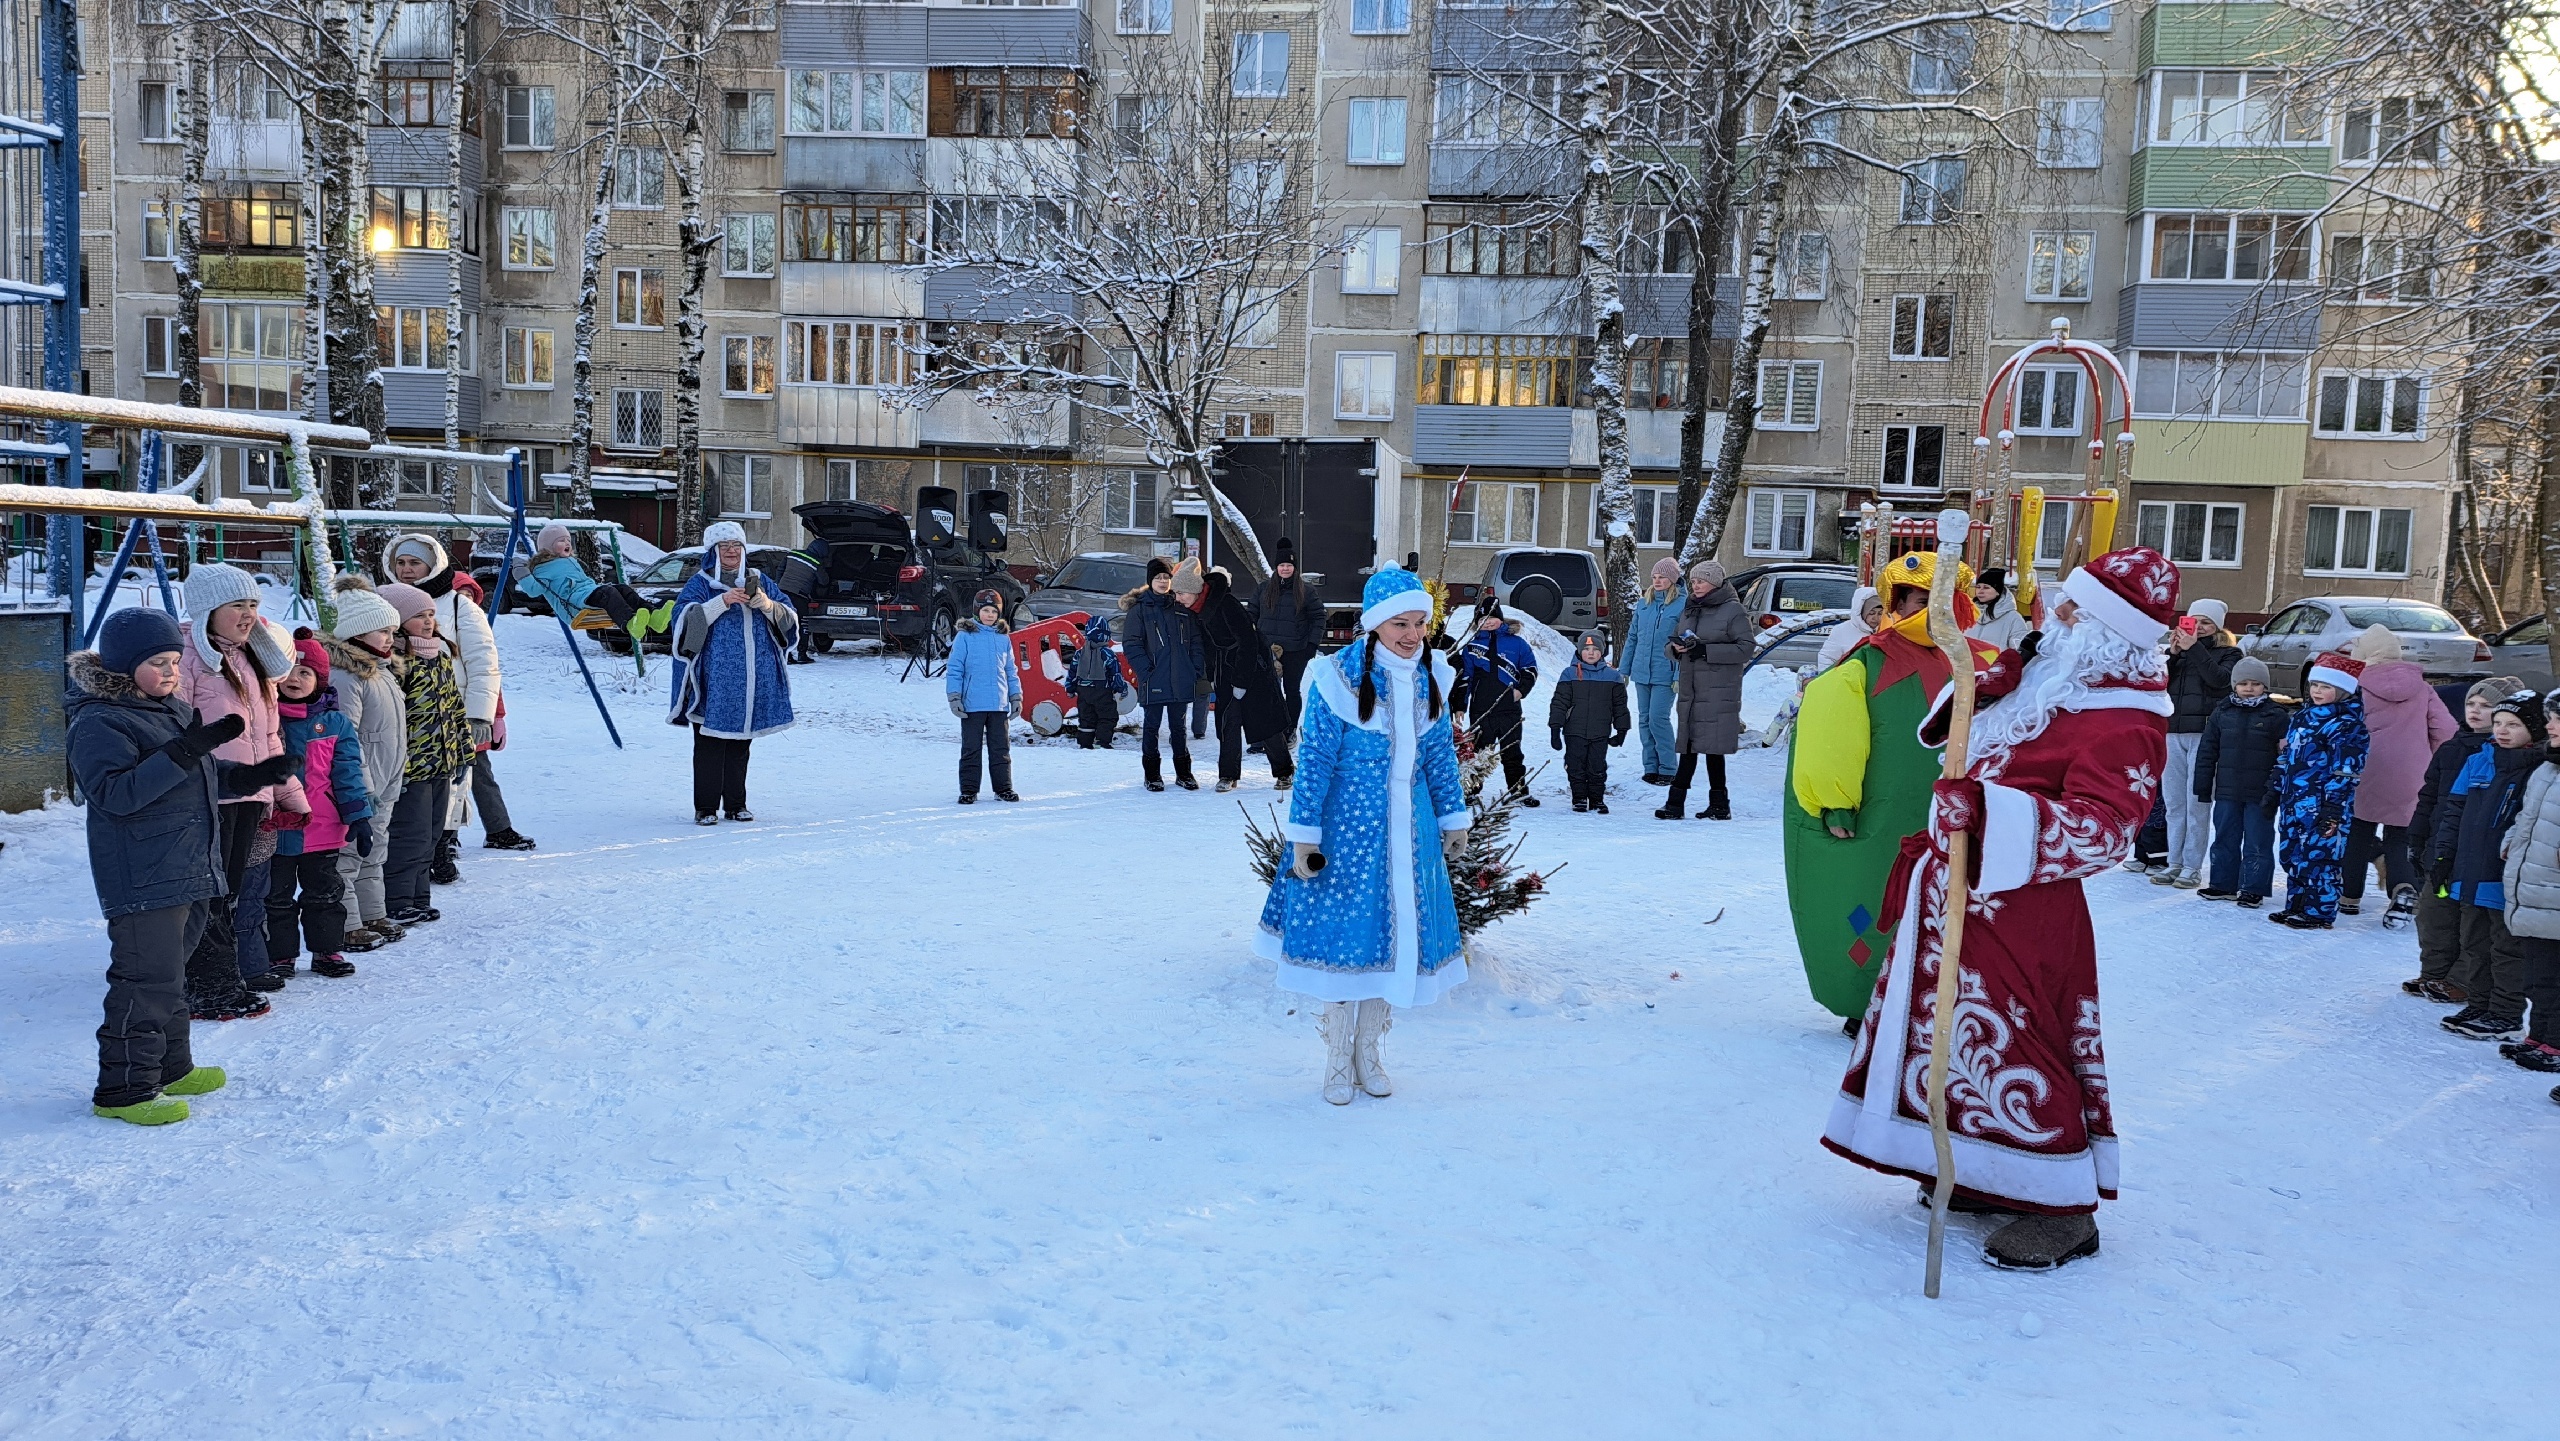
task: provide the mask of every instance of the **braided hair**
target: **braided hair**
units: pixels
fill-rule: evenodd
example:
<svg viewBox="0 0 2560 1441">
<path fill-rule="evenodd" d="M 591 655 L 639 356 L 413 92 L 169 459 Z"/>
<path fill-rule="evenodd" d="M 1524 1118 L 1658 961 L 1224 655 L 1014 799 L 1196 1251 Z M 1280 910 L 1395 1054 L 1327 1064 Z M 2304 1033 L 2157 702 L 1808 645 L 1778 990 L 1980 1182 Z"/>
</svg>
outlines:
<svg viewBox="0 0 2560 1441">
<path fill-rule="evenodd" d="M 1376 697 L 1374 671 L 1377 634 L 1373 629 L 1366 638 L 1362 661 L 1362 677 L 1359 692 L 1359 720 L 1365 724 L 1373 715 Z M 1436 675 L 1426 655 L 1422 660 L 1428 697 L 1428 717 L 1435 723 L 1441 715 L 1442 699 Z"/>
</svg>

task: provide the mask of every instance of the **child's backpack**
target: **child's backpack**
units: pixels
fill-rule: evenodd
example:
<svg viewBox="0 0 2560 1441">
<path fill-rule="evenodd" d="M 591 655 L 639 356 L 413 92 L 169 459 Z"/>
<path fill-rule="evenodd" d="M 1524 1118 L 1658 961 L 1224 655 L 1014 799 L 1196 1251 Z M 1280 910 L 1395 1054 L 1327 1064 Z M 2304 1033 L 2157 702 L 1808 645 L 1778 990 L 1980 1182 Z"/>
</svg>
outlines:
<svg viewBox="0 0 2560 1441">
<path fill-rule="evenodd" d="M 1117 656 L 1113 650 L 1108 617 L 1097 617 L 1088 624 L 1083 633 L 1084 644 L 1077 650 L 1073 668 L 1073 682 L 1077 687 L 1104 686 L 1114 697 L 1128 690 Z"/>
</svg>

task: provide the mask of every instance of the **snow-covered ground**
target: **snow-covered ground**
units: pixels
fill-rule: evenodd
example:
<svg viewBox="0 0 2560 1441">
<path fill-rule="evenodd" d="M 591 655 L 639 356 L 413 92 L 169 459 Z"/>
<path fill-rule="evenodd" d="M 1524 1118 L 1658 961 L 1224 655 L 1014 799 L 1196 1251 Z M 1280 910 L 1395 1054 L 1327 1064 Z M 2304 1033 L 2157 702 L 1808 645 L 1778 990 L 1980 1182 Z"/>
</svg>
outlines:
<svg viewBox="0 0 2560 1441">
<path fill-rule="evenodd" d="M 1565 869 L 1547 902 L 1485 937 L 1468 987 L 1398 1021 L 1385 1050 L 1399 1093 L 1336 1110 L 1318 1099 L 1320 1042 L 1247 945 L 1257 904 L 1232 797 L 1141 790 L 1135 754 L 1016 744 L 1020 804 L 953 808 L 954 730 L 939 693 L 864 655 L 794 670 L 804 723 L 755 749 L 752 826 L 691 826 L 684 734 L 658 722 L 662 672 L 612 693 L 628 751 L 612 751 L 550 620 L 504 621 L 513 741 L 499 768 L 532 855 L 467 850 L 444 917 L 341 982 L 298 977 L 266 1019 L 198 1028 L 200 1057 L 234 1076 L 182 1126 L 145 1132 L 86 1115 L 104 948 L 73 809 L 0 821 L 0 1436 L 37 1438 L 574 1437 L 756 1438 L 2542 1436 L 2558 1389 L 2538 1284 L 2560 1261 L 2560 1115 L 2542 1082 L 2435 1028 L 2437 1010 L 2399 994 L 2413 945 L 2367 918 L 2312 938 L 2115 873 L 2094 882 L 2126 1181 L 2098 1258 L 2048 1277 L 1999 1274 L 1976 1261 L 1979 1223 L 1957 1221 L 1943 1301 L 1919 1296 L 1924 1217 L 1911 1192 L 1815 1146 L 1848 1044 L 1805 996 L 1782 899 L 1774 751 L 1738 757 L 1736 822 L 1665 824 L 1622 754 L 1611 817 L 1571 815 L 1551 768 L 1524 855 Z M 1244 801 L 1274 800 L 1257 759 Z"/>
</svg>

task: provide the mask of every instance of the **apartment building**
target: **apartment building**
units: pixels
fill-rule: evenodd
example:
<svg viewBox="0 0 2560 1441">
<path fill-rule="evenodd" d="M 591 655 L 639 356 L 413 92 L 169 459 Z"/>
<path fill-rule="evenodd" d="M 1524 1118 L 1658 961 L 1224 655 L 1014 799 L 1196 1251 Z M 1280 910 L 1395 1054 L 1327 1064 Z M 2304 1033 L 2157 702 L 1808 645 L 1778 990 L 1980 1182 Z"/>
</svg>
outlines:
<svg viewBox="0 0 2560 1441">
<path fill-rule="evenodd" d="M 1278 298 L 1228 371 L 1221 434 L 1375 440 L 1381 454 L 1378 551 L 1468 578 L 1501 545 L 1596 547 L 1597 438 L 1575 236 L 1558 219 L 1572 158 L 1553 120 L 1569 80 L 1571 9 L 1397 0 L 1088 0 L 1087 5 L 789 2 L 741 7 L 716 46 L 704 208 L 721 233 L 704 296 L 705 514 L 739 519 L 760 542 L 797 539 L 794 504 L 850 496 L 909 507 L 921 485 L 1020 489 L 1020 520 L 1063 530 L 1049 550 L 1166 548 L 1205 529 L 1205 507 L 1131 441 L 1057 394 L 950 393 L 914 409 L 897 403 L 936 347 L 1041 344 L 1048 297 L 958 262 L 1066 223 L 1065 181 L 1143 139 L 1168 73 L 1226 91 L 1279 160 L 1201 182 L 1299 207 L 1328 252 L 1307 283 Z M 2454 463 L 2452 407 L 2389 325 L 2429 284 L 2368 205 L 2338 203 L 2340 178 L 2379 165 L 2422 187 L 2435 158 L 2419 97 L 2316 101 L 2291 82 L 2305 39 L 2276 5 L 2054 1 L 2049 33 L 1945 26 L 1888 56 L 1877 100 L 1903 107 L 1964 93 L 2020 117 L 2009 142 L 1893 117 L 1854 137 L 1901 172 L 1843 161 L 1807 170 L 1793 190 L 1757 429 L 1723 556 L 1729 565 L 1848 556 L 1862 503 L 1925 511 L 1982 497 L 1997 520 L 2018 486 L 2079 493 L 2088 443 L 2126 404 L 2059 364 L 2028 371 L 2007 451 L 1972 445 L 1984 385 L 1999 362 L 2061 321 L 2124 358 L 2136 445 L 2117 538 L 2158 545 L 2244 618 L 2320 591 L 2438 596 Z M 456 92 L 443 4 L 401 4 L 384 48 L 370 145 L 374 278 L 391 431 L 440 438 L 449 370 L 461 373 L 455 419 L 470 444 L 528 446 L 545 474 L 567 472 L 581 252 L 600 183 L 609 200 L 596 320 L 593 472 L 602 513 L 673 538 L 681 255 L 672 136 L 640 124 L 613 134 L 598 56 L 547 33 L 540 0 L 481 11 L 477 74 Z M 87 80 L 93 366 L 122 395 L 175 398 L 169 208 L 179 157 L 158 0 L 106 0 L 89 13 L 108 57 Z M 300 404 L 301 126 L 288 88 L 241 62 L 218 74 L 207 174 L 204 358 L 208 403 L 281 410 Z M 1658 214 L 1629 205 L 1623 256 L 1639 545 L 1647 562 L 1669 548 L 1680 414 L 1694 385 L 1720 407 L 1729 377 L 1740 251 L 1694 256 Z M 1714 353 L 1687 353 L 1689 291 L 1703 265 L 1720 297 Z M 454 107 L 465 123 L 462 225 L 445 221 Z M 272 490 L 260 460 L 226 460 L 225 494 Z M 2056 563 L 2071 513 L 2055 506 L 2038 545 Z M 443 311 L 458 276 L 467 323 L 449 336 Z M 1107 357 L 1057 357 L 1091 374 Z"/>
</svg>

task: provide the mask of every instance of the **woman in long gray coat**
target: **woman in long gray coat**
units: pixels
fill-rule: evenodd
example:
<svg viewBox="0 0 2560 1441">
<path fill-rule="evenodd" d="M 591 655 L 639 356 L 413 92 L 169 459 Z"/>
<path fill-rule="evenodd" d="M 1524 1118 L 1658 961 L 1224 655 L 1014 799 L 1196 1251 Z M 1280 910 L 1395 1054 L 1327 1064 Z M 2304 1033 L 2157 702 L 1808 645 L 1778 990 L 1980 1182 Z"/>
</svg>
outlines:
<svg viewBox="0 0 2560 1441">
<path fill-rule="evenodd" d="M 1689 596 L 1666 650 L 1678 664 L 1676 712 L 1679 760 L 1668 802 L 1654 814 L 1661 819 L 1680 819 L 1702 755 L 1706 760 L 1710 802 L 1697 816 L 1721 821 L 1731 817 L 1724 758 L 1739 747 L 1742 677 L 1753 650 L 1750 625 L 1737 594 L 1717 561 L 1701 560 L 1688 570 Z"/>
</svg>

